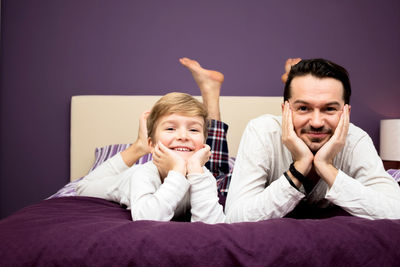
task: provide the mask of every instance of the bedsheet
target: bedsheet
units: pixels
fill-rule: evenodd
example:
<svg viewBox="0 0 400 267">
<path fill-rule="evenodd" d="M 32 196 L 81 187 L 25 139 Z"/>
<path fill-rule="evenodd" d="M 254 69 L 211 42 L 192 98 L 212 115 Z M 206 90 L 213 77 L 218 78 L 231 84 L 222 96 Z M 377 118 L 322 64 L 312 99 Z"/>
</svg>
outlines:
<svg viewBox="0 0 400 267">
<path fill-rule="evenodd" d="M 0 221 L 0 266 L 126 266 L 130 265 L 141 266 L 225 266 L 229 265 L 258 266 L 397 266 L 400 259 L 400 220 L 371 220 L 348 216 L 336 216 L 320 219 L 303 219 L 283 218 L 254 222 L 209 225 L 204 223 L 140 221 L 131 221 L 130 212 L 117 204 L 102 199 L 87 197 L 62 197 L 43 201 L 27 207 Z"/>
</svg>

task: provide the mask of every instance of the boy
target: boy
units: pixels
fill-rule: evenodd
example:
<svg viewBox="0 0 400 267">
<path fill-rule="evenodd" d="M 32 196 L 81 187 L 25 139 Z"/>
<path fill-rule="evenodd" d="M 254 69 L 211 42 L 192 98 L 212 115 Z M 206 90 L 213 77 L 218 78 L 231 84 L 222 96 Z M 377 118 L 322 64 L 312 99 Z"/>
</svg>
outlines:
<svg viewBox="0 0 400 267">
<path fill-rule="evenodd" d="M 77 195 L 97 197 L 117 202 L 130 208 L 131 204 L 130 197 L 130 178 L 138 170 L 139 166 L 134 164 L 140 157 L 150 152 L 152 148 L 148 144 L 146 125 L 147 112 L 142 115 L 140 119 L 138 139 L 128 148 L 102 164 L 78 182 L 76 190 Z M 183 58 L 179 61 L 191 71 L 192 75 L 200 89 L 204 104 L 211 120 L 211 127 L 207 141 L 212 149 L 211 157 L 208 163 L 210 169 L 215 176 L 229 172 L 227 147 L 226 140 L 226 132 L 228 127 L 220 121 L 219 100 L 220 88 L 224 79 L 223 75 L 216 71 L 203 69 L 198 62 L 187 58 Z M 160 148 L 159 151 L 165 151 Z M 153 146 L 153 150 L 157 147 Z"/>
<path fill-rule="evenodd" d="M 218 202 L 216 180 L 204 165 L 208 160 L 210 155 L 210 147 L 204 144 L 207 134 L 207 111 L 203 105 L 190 95 L 182 93 L 171 93 L 164 96 L 156 103 L 147 119 L 148 137 L 149 146 L 152 148 L 153 160 L 141 165 L 131 178 L 130 191 L 131 214 L 133 220 L 153 220 L 168 221 L 175 217 L 179 217 L 190 209 L 191 213 L 191 221 L 200 221 L 208 223 L 219 223 L 224 221 L 223 207 Z"/>
</svg>

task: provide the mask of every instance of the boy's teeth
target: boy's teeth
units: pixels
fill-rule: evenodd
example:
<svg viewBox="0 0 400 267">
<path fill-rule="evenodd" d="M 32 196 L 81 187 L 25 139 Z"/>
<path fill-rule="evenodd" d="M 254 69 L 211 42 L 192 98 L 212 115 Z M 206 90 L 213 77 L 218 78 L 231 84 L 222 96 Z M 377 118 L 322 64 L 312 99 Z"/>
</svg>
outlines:
<svg viewBox="0 0 400 267">
<path fill-rule="evenodd" d="M 189 151 L 189 149 L 185 148 L 177 148 L 174 150 L 179 151 Z"/>
</svg>

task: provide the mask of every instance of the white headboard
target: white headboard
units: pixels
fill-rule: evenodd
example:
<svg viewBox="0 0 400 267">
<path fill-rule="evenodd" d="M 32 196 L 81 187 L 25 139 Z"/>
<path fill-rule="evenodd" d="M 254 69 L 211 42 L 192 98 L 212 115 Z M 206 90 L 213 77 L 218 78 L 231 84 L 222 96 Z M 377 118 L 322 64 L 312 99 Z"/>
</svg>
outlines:
<svg viewBox="0 0 400 267">
<path fill-rule="evenodd" d="M 96 147 L 100 147 L 112 144 L 123 144 L 132 143 L 137 138 L 138 124 L 138 119 L 141 113 L 146 110 L 150 110 L 153 105 L 161 96 L 114 96 L 93 95 L 89 96 L 73 96 L 71 102 L 71 160 L 70 177 L 71 181 L 83 176 L 87 174 L 94 161 L 94 152 Z M 236 155 L 242 133 L 249 120 L 263 114 L 269 113 L 270 114 L 281 115 L 281 109 L 282 97 L 253 97 L 231 96 L 223 96 L 220 98 L 221 116 L 223 121 L 229 125 L 228 137 L 228 144 L 230 157 Z"/>
</svg>

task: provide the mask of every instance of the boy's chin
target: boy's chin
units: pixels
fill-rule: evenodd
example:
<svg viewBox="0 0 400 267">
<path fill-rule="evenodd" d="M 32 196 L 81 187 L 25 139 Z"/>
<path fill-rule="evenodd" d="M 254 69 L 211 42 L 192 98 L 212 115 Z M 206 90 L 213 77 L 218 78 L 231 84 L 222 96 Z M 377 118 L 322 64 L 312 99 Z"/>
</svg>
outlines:
<svg viewBox="0 0 400 267">
<path fill-rule="evenodd" d="M 193 151 L 187 152 L 179 151 L 175 151 L 175 153 L 176 153 L 184 159 L 185 159 L 185 160 L 190 158 L 194 153 Z"/>
</svg>

